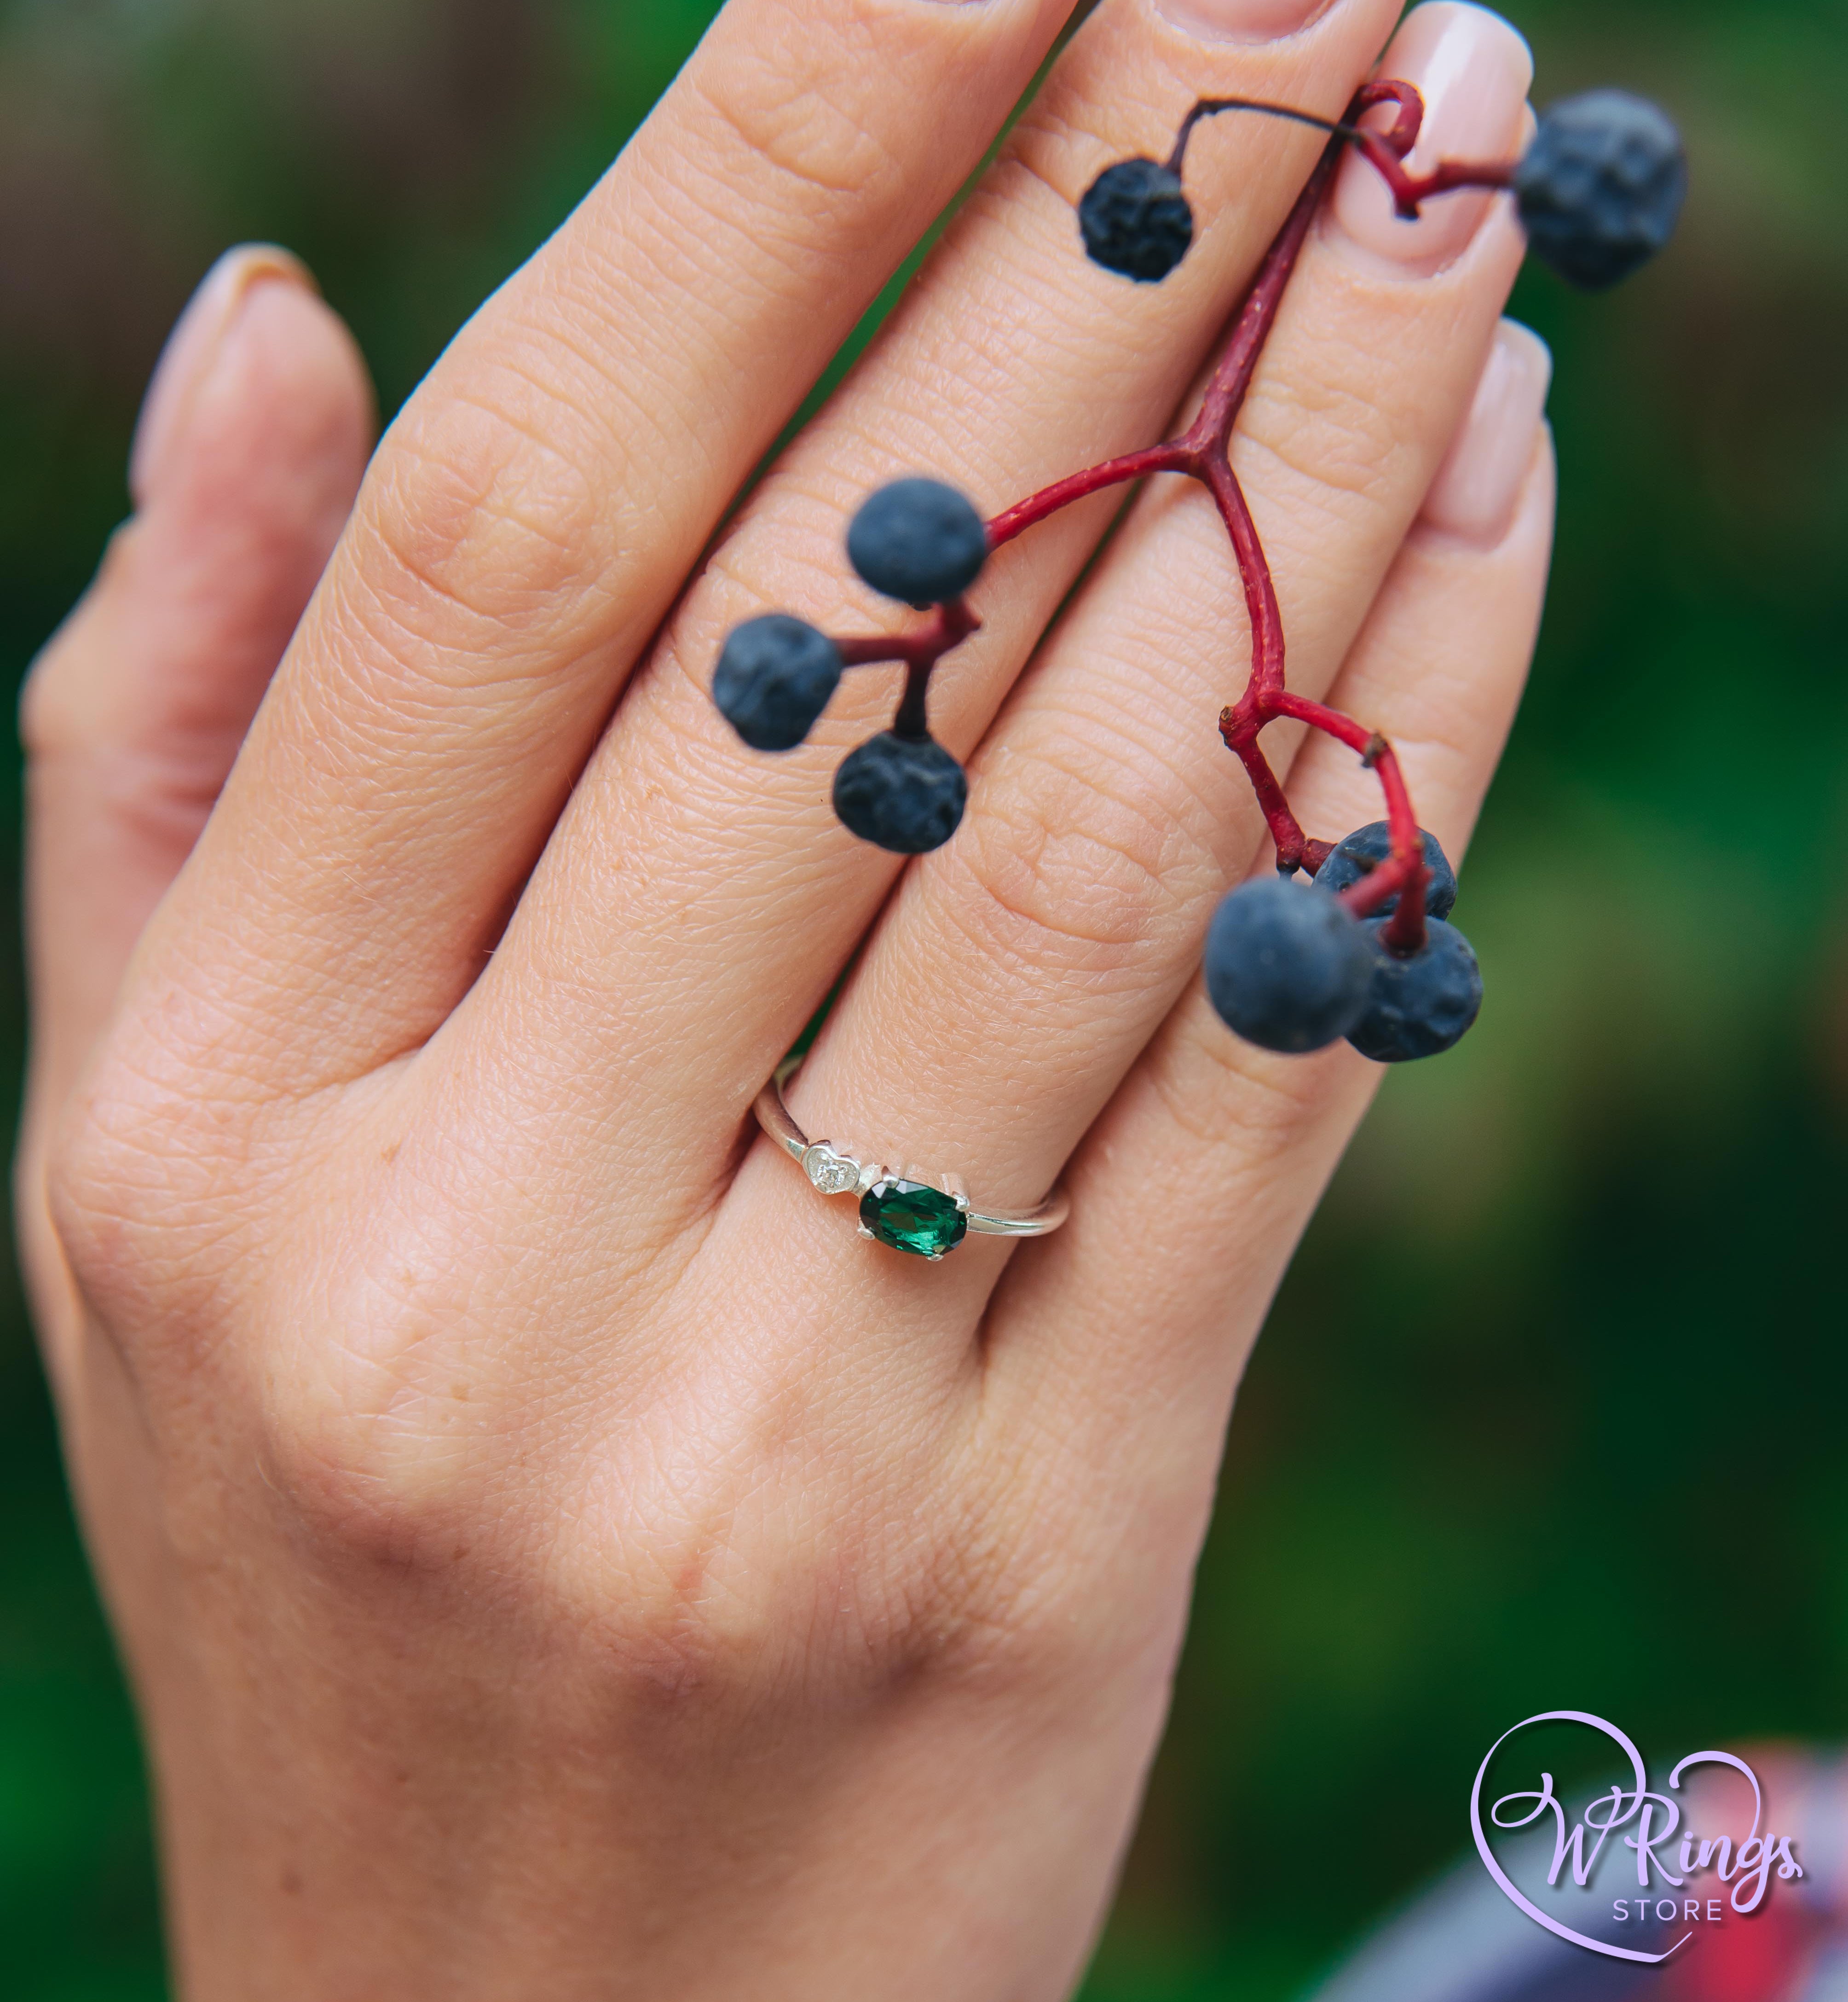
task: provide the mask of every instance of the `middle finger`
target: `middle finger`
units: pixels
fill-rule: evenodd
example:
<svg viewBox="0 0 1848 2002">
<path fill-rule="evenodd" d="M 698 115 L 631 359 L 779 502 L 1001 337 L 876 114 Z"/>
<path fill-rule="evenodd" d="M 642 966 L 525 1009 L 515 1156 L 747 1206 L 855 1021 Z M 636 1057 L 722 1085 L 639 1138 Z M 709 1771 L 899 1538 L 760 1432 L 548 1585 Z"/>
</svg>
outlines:
<svg viewBox="0 0 1848 2002">
<path fill-rule="evenodd" d="M 843 575 L 840 533 L 856 499 L 898 472 L 926 468 L 954 480 L 989 511 L 1084 461 L 1149 441 L 1168 417 L 1309 169 L 1320 143 L 1316 134 L 1256 120 L 1222 121 L 1189 171 L 1201 228 L 1192 255 L 1159 291 L 1109 276 L 1083 258 L 1072 204 L 1107 160 L 1158 148 L 1198 95 L 1264 95 L 1333 115 L 1348 101 L 1396 9 L 1396 0 L 1341 0 L 1303 32 L 1265 44 L 1207 44 L 1154 17 L 1141 0 L 1107 0 L 1067 51 L 995 172 L 965 211 L 914 295 L 833 406 L 790 453 L 698 585 L 588 769 L 494 962 L 446 1038 L 472 1075 L 499 1073 L 486 1102 L 542 1107 L 545 1118 L 509 1121 L 546 1160 L 604 1161 L 625 1193 L 618 1229 L 648 1243 L 675 1208 L 696 1219 L 730 1171 L 739 1124 L 765 1075 L 831 985 L 901 865 L 846 835 L 828 807 L 832 766 L 889 713 L 894 686 L 878 670 L 849 679 L 805 748 L 776 761 L 741 748 L 712 708 L 706 688 L 723 632 L 752 613 L 781 605 L 835 631 L 863 627 L 878 614 Z M 985 629 L 940 677 L 936 724 L 953 750 L 973 744 L 1110 518 L 1109 500 L 1069 513 L 990 567 L 978 591 Z M 644 1181 L 622 1167 L 645 1138 L 651 1172 Z M 542 1166 L 522 1142 L 520 1172 Z"/>
<path fill-rule="evenodd" d="M 1252 790 L 1215 727 L 1248 650 L 1236 572 L 1217 512 L 1205 492 L 1166 480 L 1149 493 L 989 735 L 972 772 L 971 810 L 957 839 L 907 878 L 798 1084 L 797 1116 L 811 1133 L 842 1129 L 965 1174 L 982 1208 L 1035 1202 L 1194 974 L 1212 899 L 1246 872 L 1266 836 Z M 1465 249 L 1434 272 L 1432 242 L 1376 209 L 1358 159 L 1302 260 L 1241 422 L 1233 455 L 1267 543 L 1289 638 L 1289 685 L 1316 699 L 1331 685 L 1396 555 L 1476 387 L 1525 243 L 1506 204 L 1430 216 L 1437 228 L 1473 230 Z M 1425 90 L 1430 147 L 1452 158 L 1501 157 L 1518 142 L 1531 66 L 1519 36 L 1492 14 L 1442 1 L 1413 15 L 1389 54 L 1386 73 Z M 1280 771 L 1287 732 L 1274 727 L 1265 743 Z M 902 1024 L 920 1020 L 929 1032 L 905 1040 Z"/>
</svg>

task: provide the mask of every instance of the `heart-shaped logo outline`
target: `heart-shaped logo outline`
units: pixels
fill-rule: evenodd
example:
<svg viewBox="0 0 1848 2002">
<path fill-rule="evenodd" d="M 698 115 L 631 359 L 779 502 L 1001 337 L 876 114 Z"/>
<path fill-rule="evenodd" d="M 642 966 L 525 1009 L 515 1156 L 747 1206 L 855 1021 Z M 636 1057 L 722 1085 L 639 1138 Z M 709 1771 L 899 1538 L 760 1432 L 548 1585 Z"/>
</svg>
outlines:
<svg viewBox="0 0 1848 2002">
<path fill-rule="evenodd" d="M 1583 1724 L 1604 1734 L 1620 1748 L 1630 1762 L 1634 1784 L 1629 1811 L 1608 1821 L 1605 1832 L 1621 1825 L 1651 1797 L 1646 1766 L 1638 1748 L 1618 1727 L 1591 1714 L 1571 1709 L 1536 1714 L 1511 1728 L 1495 1741 L 1478 1768 L 1470 1797 L 1470 1825 L 1477 1851 L 1486 1868 L 1502 1892 L 1524 1914 L 1557 1937 L 1597 1954 L 1635 1962 L 1657 1965 L 1672 1956 L 1694 1936 L 1692 1929 L 1662 1952 L 1648 1952 L 1587 1937 L 1539 1909 L 1521 1892 L 1495 1858 L 1481 1822 L 1481 1795 L 1487 1770 L 1496 1753 L 1514 1735 L 1535 1725 L 1557 1721 Z M 1705 1763 L 1721 1763 L 1743 1774 L 1752 1785 L 1754 1802 L 1752 1829 L 1745 1842 L 1758 1840 L 1763 1812 L 1763 1793 L 1756 1776 L 1749 1766 L 1731 1753 L 1711 1749 L 1689 1755 L 1678 1763 L 1668 1780 L 1670 1788 L 1679 1790 L 1682 1774 L 1691 1767 Z M 1547 1803 L 1543 1798 L 1536 1815 Z"/>
</svg>

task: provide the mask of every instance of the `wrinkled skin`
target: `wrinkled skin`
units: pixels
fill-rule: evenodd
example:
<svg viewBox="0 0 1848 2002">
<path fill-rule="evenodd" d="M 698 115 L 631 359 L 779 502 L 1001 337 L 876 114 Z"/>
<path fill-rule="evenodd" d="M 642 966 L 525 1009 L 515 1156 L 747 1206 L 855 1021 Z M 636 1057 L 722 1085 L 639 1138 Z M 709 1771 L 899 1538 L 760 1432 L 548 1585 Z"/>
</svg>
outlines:
<svg viewBox="0 0 1848 2002">
<path fill-rule="evenodd" d="M 1050 632 L 1114 504 L 1076 509 L 992 563 L 975 594 L 985 628 L 939 678 L 932 721 L 971 775 L 968 815 L 949 846 L 913 864 L 854 841 L 831 816 L 828 774 L 890 711 L 889 683 L 853 675 L 804 748 L 771 759 L 740 746 L 706 691 L 723 633 L 777 607 L 839 630 L 888 616 L 848 572 L 840 536 L 859 497 L 897 473 L 928 469 L 993 506 L 1167 426 L 1315 155 L 1313 133 L 1226 120 L 1189 161 L 1198 239 L 1164 286 L 1130 286 L 1082 258 L 1071 204 L 1107 160 L 1148 149 L 1196 94 L 1263 92 L 1332 113 L 1368 71 L 1398 11 L 1390 0 L 1342 0 L 1281 39 L 1211 40 L 1105 0 L 864 363 L 689 577 L 734 494 L 890 270 L 981 156 L 1062 23 L 1054 0 L 733 0 L 686 72 L 569 225 L 471 321 L 373 455 L 364 371 L 341 326 L 285 259 L 242 253 L 216 272 L 169 349 L 137 445 L 134 514 L 27 689 L 36 1043 L 18 1188 L 30 1278 L 86 1531 L 148 1725 L 182 1993 L 189 1997 L 1054 1997 L 1069 1990 L 1099 1922 L 1159 1728 L 1236 1383 L 1282 1266 L 1379 1074 L 1344 1047 L 1294 1062 L 1242 1046 L 1212 1018 L 1197 973 L 1209 913 L 1261 856 L 1259 818 L 1212 725 L 1244 672 L 1236 580 L 1205 497 L 1152 488 Z M 1497 323 L 1522 248 L 1506 204 L 1470 195 L 1403 225 L 1352 161 L 1297 277 L 1236 448 L 1278 574 L 1295 679 L 1394 735 L 1428 824 L 1459 853 L 1512 713 L 1536 623 L 1552 504 L 1536 343 Z M 866 1243 L 751 1124 L 751 1097 L 856 950 L 855 973 L 792 1097 L 808 1129 L 965 1177 L 980 1202 L 1020 1205 L 1065 1177 L 1072 1222 L 1027 1246 L 972 1238 L 939 1266 Z M 1518 142 L 1526 56 L 1494 17 L 1446 3 L 1415 15 L 1386 61 L 1433 87 L 1428 146 L 1475 156 Z M 1321 742 L 1289 774 L 1305 822 L 1326 835 L 1374 811 L 1366 773 Z M 1263 0 L 1271 27 L 1316 10 Z"/>
</svg>

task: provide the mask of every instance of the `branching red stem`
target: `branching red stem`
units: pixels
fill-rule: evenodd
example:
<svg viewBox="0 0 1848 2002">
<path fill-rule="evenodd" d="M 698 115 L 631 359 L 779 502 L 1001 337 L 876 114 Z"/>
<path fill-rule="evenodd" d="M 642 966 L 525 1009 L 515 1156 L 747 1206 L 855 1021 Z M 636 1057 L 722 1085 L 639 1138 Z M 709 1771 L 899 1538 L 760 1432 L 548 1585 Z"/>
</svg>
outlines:
<svg viewBox="0 0 1848 2002">
<path fill-rule="evenodd" d="M 1112 460 L 1063 479 L 1019 503 L 988 523 L 988 542 L 991 552 L 1068 506 L 1109 488 L 1162 472 L 1187 472 L 1193 469 L 1182 441 L 1170 441 Z"/>
<path fill-rule="evenodd" d="M 912 667 L 932 668 L 941 657 L 980 628 L 980 621 L 960 598 L 936 608 L 926 624 L 908 633 L 840 639 L 835 642 L 846 667 L 903 662 Z"/>
<path fill-rule="evenodd" d="M 1418 824 L 1396 754 L 1382 737 L 1335 710 L 1292 694 L 1285 685 L 1285 638 L 1274 584 L 1248 503 L 1230 460 L 1232 435 L 1289 281 L 1347 148 L 1351 145 L 1383 176 L 1401 214 L 1416 215 L 1420 201 L 1456 187 L 1507 187 L 1512 165 L 1442 162 L 1428 174 L 1414 178 L 1403 167 L 1422 127 L 1424 102 L 1414 85 L 1389 80 L 1363 89 L 1341 123 L 1240 100 L 1208 100 L 1196 106 L 1182 127 L 1170 165 L 1177 172 L 1195 124 L 1221 110 L 1274 110 L 1329 131 L 1331 140 L 1260 267 L 1209 374 L 1198 415 L 1180 436 L 1072 476 L 1020 502 L 989 524 L 990 549 L 998 548 L 1069 504 L 1106 489 L 1160 473 L 1180 473 L 1206 485 L 1224 521 L 1241 577 L 1251 636 L 1251 670 L 1243 694 L 1220 716 L 1221 735 L 1245 767 L 1269 830 L 1281 870 L 1319 871 L 1332 845 L 1306 835 L 1257 738 L 1271 721 L 1290 719 L 1323 731 L 1355 749 L 1381 780 L 1392 846 L 1389 859 L 1341 896 L 1356 918 L 1370 915 L 1396 895 L 1399 902 L 1383 933 L 1389 950 L 1414 953 L 1424 944 L 1424 895 L 1428 880 Z M 1371 110 L 1391 106 L 1396 116 L 1377 131 L 1357 124 Z"/>
<path fill-rule="evenodd" d="M 1442 162 L 1424 176 L 1410 176 L 1379 134 L 1363 130 L 1351 141 L 1358 150 L 1381 175 L 1394 197 L 1396 212 L 1403 220 L 1417 220 L 1422 201 L 1442 194 L 1470 187 L 1501 190 L 1512 187 L 1516 166 L 1513 162 Z"/>
<path fill-rule="evenodd" d="M 1243 693 L 1220 715 L 1221 734 L 1247 772 L 1283 871 L 1320 870 L 1333 844 L 1306 835 L 1257 738 L 1269 723 L 1287 720 L 1322 732 L 1353 748 L 1380 780 L 1391 840 L 1389 858 L 1342 894 L 1342 903 L 1358 919 L 1398 898 L 1382 936 L 1389 950 L 1410 954 L 1425 943 L 1425 895 L 1429 880 L 1418 823 L 1396 753 L 1383 737 L 1338 711 L 1289 691 L 1285 682 L 1285 636 L 1272 575 L 1247 498 L 1230 461 L 1233 431 L 1292 275 L 1339 166 L 1350 145 L 1383 176 L 1401 217 L 1416 218 L 1422 201 L 1459 188 L 1505 189 L 1512 184 L 1515 163 L 1441 162 L 1424 175 L 1412 176 L 1403 165 L 1418 138 L 1425 107 L 1416 87 L 1388 79 L 1365 85 L 1340 121 L 1248 99 L 1201 100 L 1184 121 L 1168 165 L 1178 174 L 1195 126 L 1226 110 L 1267 113 L 1316 127 L 1331 135 L 1317 165 L 1261 263 L 1210 370 L 1198 415 L 1179 436 L 1075 473 L 1021 500 L 987 524 L 991 552 L 1078 501 L 1159 473 L 1181 473 L 1206 486 L 1226 525 L 1243 587 L 1251 637 L 1251 670 Z M 906 690 L 893 727 L 900 735 L 925 735 L 928 678 L 941 657 L 979 626 L 964 602 L 956 600 L 911 634 L 852 639 L 838 643 L 847 666 L 902 661 L 908 668 Z M 1389 107 L 1394 116 L 1377 130 L 1359 124 L 1370 112 Z"/>
<path fill-rule="evenodd" d="M 835 641 L 844 666 L 852 667 L 902 662 L 907 668 L 905 689 L 891 728 L 894 735 L 915 739 L 928 738 L 927 701 L 929 677 L 943 656 L 980 628 L 980 622 L 963 598 L 957 598 L 938 607 L 927 623 L 908 633 L 851 638 Z"/>
</svg>

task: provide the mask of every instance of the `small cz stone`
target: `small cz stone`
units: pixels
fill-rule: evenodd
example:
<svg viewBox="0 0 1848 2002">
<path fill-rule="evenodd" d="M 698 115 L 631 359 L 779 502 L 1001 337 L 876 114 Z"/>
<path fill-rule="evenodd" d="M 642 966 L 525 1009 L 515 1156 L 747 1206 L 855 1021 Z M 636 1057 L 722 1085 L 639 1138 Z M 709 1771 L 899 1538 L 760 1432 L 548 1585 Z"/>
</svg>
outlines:
<svg viewBox="0 0 1848 2002">
<path fill-rule="evenodd" d="M 824 1142 L 813 1144 L 804 1155 L 803 1164 L 813 1186 L 825 1196 L 847 1193 L 856 1187 L 859 1176 L 859 1164 Z"/>
<path fill-rule="evenodd" d="M 883 1180 L 868 1190 L 860 1201 L 859 1214 L 863 1225 L 875 1240 L 893 1248 L 930 1257 L 940 1257 L 961 1242 L 967 1230 L 967 1219 L 953 1198 L 926 1185 L 906 1180 Z"/>
</svg>

